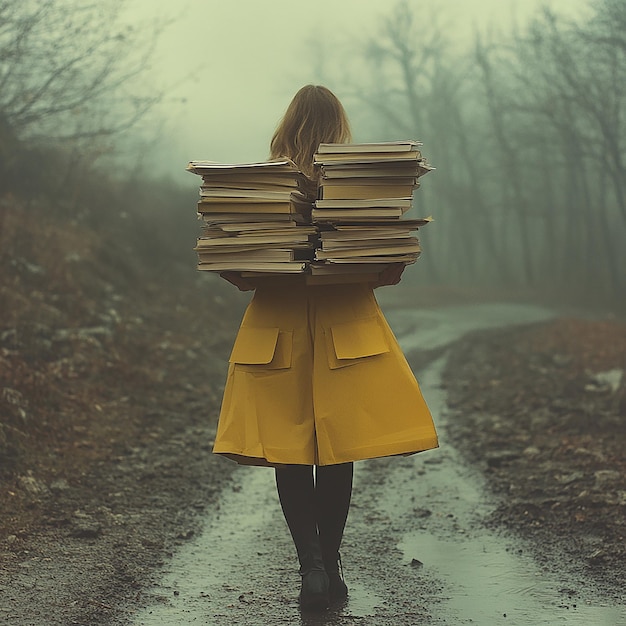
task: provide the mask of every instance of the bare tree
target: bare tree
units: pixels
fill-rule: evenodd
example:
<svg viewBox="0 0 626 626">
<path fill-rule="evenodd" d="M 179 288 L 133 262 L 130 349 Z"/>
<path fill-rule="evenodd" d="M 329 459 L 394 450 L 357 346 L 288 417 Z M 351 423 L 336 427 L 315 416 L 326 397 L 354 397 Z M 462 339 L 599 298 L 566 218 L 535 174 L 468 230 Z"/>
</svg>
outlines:
<svg viewBox="0 0 626 626">
<path fill-rule="evenodd" d="M 507 39 L 476 38 L 474 50 L 455 51 L 435 8 L 400 0 L 381 23 L 378 32 L 362 38 L 354 63 L 344 71 L 340 81 L 368 126 L 368 139 L 417 138 L 425 141 L 426 153 L 438 168 L 415 197 L 420 211 L 433 213 L 437 222 L 425 237 L 429 245 L 422 262 L 433 280 L 458 285 L 499 285 L 515 289 L 522 287 L 553 293 L 578 294 L 583 287 L 587 298 L 616 302 L 626 293 L 626 250 L 623 244 L 626 228 L 626 4 L 621 0 L 590 0 L 586 19 L 567 20 L 546 9 L 525 26 L 512 29 Z"/>
<path fill-rule="evenodd" d="M 626 132 L 622 121 L 626 110 L 626 77 L 625 50 L 620 44 L 622 33 L 614 25 L 626 22 L 626 5 L 608 0 L 595 4 L 591 19 L 581 22 L 567 21 L 546 10 L 507 48 L 502 47 L 492 55 L 490 63 L 498 66 L 497 92 L 508 95 L 509 125 L 505 128 L 494 126 L 501 142 L 510 142 L 512 137 L 518 136 L 516 155 L 521 164 L 532 163 L 533 145 L 540 141 L 546 147 L 536 162 L 539 168 L 550 172 L 550 186 L 537 186 L 522 164 L 515 177 L 503 170 L 503 179 L 533 191 L 525 194 L 528 207 L 543 205 L 542 199 L 549 195 L 553 200 L 553 206 L 544 207 L 543 220 L 549 219 L 551 238 L 542 244 L 551 252 L 539 258 L 550 258 L 553 263 L 543 267 L 543 274 L 558 283 L 578 287 L 582 284 L 592 291 L 623 291 L 626 277 L 617 270 L 626 262 L 621 241 L 626 230 L 626 172 L 624 160 L 626 156 Z M 519 128 L 528 128 L 526 139 L 519 142 Z"/>
<path fill-rule="evenodd" d="M 508 272 L 508 259 L 497 235 L 492 215 L 494 208 L 488 196 L 472 117 L 473 83 L 477 73 L 467 59 L 460 59 L 453 54 L 449 25 L 443 22 L 440 11 L 401 0 L 380 24 L 379 31 L 360 42 L 361 60 L 341 81 L 355 108 L 369 110 L 368 131 L 384 138 L 417 138 L 425 141 L 425 153 L 439 170 L 425 180 L 416 197 L 417 209 L 422 213 L 434 213 L 436 224 L 425 236 L 427 252 L 420 261 L 427 271 L 421 272 L 437 282 L 446 280 L 465 285 L 484 269 L 483 256 L 490 257 L 487 272 L 491 277 L 504 280 Z M 471 236 L 480 231 L 481 237 Z"/>
<path fill-rule="evenodd" d="M 0 116 L 18 139 L 70 140 L 74 141 L 112 134 L 129 127 L 154 103 L 158 95 L 142 95 L 137 92 L 136 79 L 148 63 L 156 31 L 139 32 L 131 26 L 122 24 L 120 18 L 124 4 L 122 0 L 99 2 L 92 0 L 0 0 Z"/>
</svg>

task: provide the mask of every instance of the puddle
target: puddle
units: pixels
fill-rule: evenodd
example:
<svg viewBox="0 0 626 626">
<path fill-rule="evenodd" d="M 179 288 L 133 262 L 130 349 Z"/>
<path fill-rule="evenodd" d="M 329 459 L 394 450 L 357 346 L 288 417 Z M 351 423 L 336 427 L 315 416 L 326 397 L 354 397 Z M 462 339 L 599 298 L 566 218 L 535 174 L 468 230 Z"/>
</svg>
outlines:
<svg viewBox="0 0 626 626">
<path fill-rule="evenodd" d="M 377 595 L 368 587 L 359 582 L 355 582 L 351 581 L 349 598 L 346 604 L 344 614 L 356 617 L 363 617 L 375 615 L 377 607 L 383 604 L 383 599 Z"/>
<path fill-rule="evenodd" d="M 444 581 L 445 592 L 436 612 L 456 624 L 472 623 L 487 626 L 498 624 L 532 626 L 561 624 L 607 626 L 626 624 L 626 611 L 621 607 L 586 603 L 575 594 L 577 585 L 567 586 L 544 573 L 532 559 L 523 542 L 506 539 L 495 533 L 471 530 L 481 527 L 480 521 L 494 506 L 486 494 L 483 477 L 465 465 L 458 452 L 445 442 L 445 430 L 455 426 L 448 423 L 444 394 L 439 383 L 446 357 L 435 362 L 420 375 L 420 382 L 433 413 L 437 415 L 441 433 L 441 449 L 432 458 L 416 456 L 387 480 L 389 484 L 403 484 L 407 479 L 415 481 L 415 474 L 420 475 L 419 488 L 413 492 L 415 500 L 407 500 L 406 496 L 386 495 L 380 506 L 398 516 L 415 517 L 415 501 L 419 503 L 417 511 L 429 510 L 428 521 L 421 528 L 407 532 L 398 543 L 406 564 L 419 567 L 427 575 L 432 575 Z M 385 489 L 385 494 L 394 494 L 399 490 Z"/>
<path fill-rule="evenodd" d="M 528 556 L 511 553 L 508 547 L 491 535 L 477 536 L 465 541 L 441 540 L 426 534 L 417 532 L 405 536 L 399 544 L 407 562 L 417 559 L 423 563 L 424 574 L 433 574 L 445 580 L 450 596 L 442 600 L 440 609 L 455 624 L 473 623 L 481 625 L 502 624 L 531 626 L 564 624 L 592 626 L 615 626 L 626 623 L 626 614 L 619 608 L 604 606 L 590 606 L 565 593 L 560 593 L 557 585 L 548 580 Z"/>
</svg>

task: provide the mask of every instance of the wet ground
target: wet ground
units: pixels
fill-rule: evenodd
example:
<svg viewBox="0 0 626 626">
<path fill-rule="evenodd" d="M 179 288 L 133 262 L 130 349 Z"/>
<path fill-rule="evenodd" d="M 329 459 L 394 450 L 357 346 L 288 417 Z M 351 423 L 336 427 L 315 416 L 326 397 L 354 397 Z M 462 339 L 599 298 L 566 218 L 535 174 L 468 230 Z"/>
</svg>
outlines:
<svg viewBox="0 0 626 626">
<path fill-rule="evenodd" d="M 493 518 L 503 504 L 477 462 L 467 452 L 470 433 L 457 428 L 476 403 L 476 396 L 456 397 L 453 410 L 446 405 L 454 389 L 442 387 L 442 376 L 451 365 L 448 347 L 468 332 L 549 320 L 551 311 L 529 306 L 488 304 L 425 309 L 388 308 L 388 317 L 416 372 L 439 429 L 441 448 L 411 457 L 369 461 L 356 464 L 354 497 L 342 550 L 345 576 L 351 592 L 347 602 L 320 616 L 300 615 L 297 603 L 299 578 L 295 553 L 276 498 L 271 469 L 239 467 L 209 453 L 214 426 L 205 419 L 211 403 L 197 393 L 171 360 L 165 381 L 181 381 L 171 404 L 154 409 L 124 448 L 114 447 L 86 473 L 52 481 L 25 474 L 16 487 L 40 514 L 41 525 L 21 529 L 0 541 L 0 624 L 45 626 L 115 624 L 176 626 L 190 624 L 260 626 L 273 624 L 402 626 L 420 624 L 511 624 L 516 625 L 557 624 L 626 625 L 626 615 L 619 599 L 620 581 L 606 580 L 598 586 L 587 570 L 560 558 L 552 535 L 505 534 Z M 473 354 L 478 379 L 492 379 L 493 373 L 485 370 L 487 357 Z M 480 439 L 497 458 L 501 440 Z"/>
<path fill-rule="evenodd" d="M 356 464 L 354 499 L 342 549 L 345 575 L 351 593 L 347 601 L 322 616 L 301 615 L 297 603 L 299 577 L 294 551 L 276 499 L 272 471 L 264 468 L 237 468 L 233 484 L 221 498 L 220 509 L 209 514 L 202 534 L 181 549 L 163 571 L 163 578 L 153 589 L 146 608 L 133 617 L 134 626 L 163 626 L 171 624 L 231 624 L 257 626 L 263 624 L 362 624 L 398 626 L 420 624 L 588 624 L 610 626 L 626 623 L 626 612 L 614 603 L 580 591 L 580 580 L 564 571 L 555 576 L 553 567 L 539 567 L 525 541 L 487 528 L 484 522 L 496 505 L 485 486 L 483 476 L 469 466 L 450 442 L 447 434 L 453 427 L 440 381 L 446 358 L 445 347 L 470 330 L 548 319 L 551 312 L 538 308 L 507 305 L 450 308 L 436 311 L 394 310 L 387 316 L 416 370 L 441 434 L 441 448 L 408 458 L 382 459 Z"/>
</svg>

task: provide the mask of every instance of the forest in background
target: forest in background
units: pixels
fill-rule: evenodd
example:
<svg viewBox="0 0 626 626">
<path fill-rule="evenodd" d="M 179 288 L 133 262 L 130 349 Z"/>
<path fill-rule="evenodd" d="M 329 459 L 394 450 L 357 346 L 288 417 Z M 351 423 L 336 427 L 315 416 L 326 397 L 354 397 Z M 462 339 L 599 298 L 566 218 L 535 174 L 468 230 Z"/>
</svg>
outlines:
<svg viewBox="0 0 626 626">
<path fill-rule="evenodd" d="M 438 170 L 424 179 L 416 197 L 417 211 L 434 215 L 436 222 L 423 233 L 424 251 L 419 272 L 407 272 L 408 278 L 425 283 L 482 288 L 492 286 L 542 297 L 550 294 L 570 303 L 623 309 L 626 299 L 626 132 L 626 5 L 620 0 L 596 0 L 589 3 L 586 17 L 578 20 L 564 19 L 546 8 L 529 23 L 515 27 L 505 36 L 476 36 L 473 47 L 461 51 L 436 7 L 425 9 L 405 0 L 396 4 L 378 30 L 356 44 L 354 66 L 339 68 L 322 56 L 317 70 L 322 80 L 347 85 L 351 108 L 360 110 L 357 134 L 367 140 L 412 137 L 424 140 L 424 152 Z"/>
<path fill-rule="evenodd" d="M 626 180 L 624 119 L 626 104 L 626 7 L 620 0 L 590 0 L 585 18 L 567 20 L 546 9 L 531 21 L 496 36 L 477 35 L 471 47 L 459 48 L 437 7 L 424 8 L 403 0 L 392 6 L 378 30 L 346 43 L 352 63 L 337 65 L 323 54 L 311 55 L 311 72 L 319 82 L 339 87 L 353 118 L 356 140 L 421 139 L 425 154 L 437 169 L 424 180 L 416 196 L 416 212 L 433 215 L 436 221 L 421 234 L 425 251 L 418 267 L 405 275 L 409 284 L 502 290 L 530 297 L 556 296 L 567 302 L 624 310 L 626 289 Z M 0 4 L 0 188 L 5 206 L 10 194 L 27 204 L 33 217 L 39 205 L 46 217 L 83 223 L 98 230 L 117 223 L 140 257 L 150 264 L 194 263 L 189 249 L 195 233 L 192 205 L 195 189 L 152 179 L 140 155 L 144 140 L 132 129 L 164 94 L 148 91 L 140 81 L 161 28 L 156 23 L 141 33 L 119 21 L 122 3 L 47 1 L 35 5 L 2 0 Z M 4 227 L 0 242 L 7 251 L 9 231 Z M 122 245 L 119 236 L 109 245 Z"/>
<path fill-rule="evenodd" d="M 199 377 L 193 362 L 200 345 L 220 356 L 242 300 L 217 278 L 194 272 L 196 180 L 187 187 L 149 175 L 140 156 L 145 140 L 135 129 L 163 94 L 147 91 L 141 79 L 160 29 L 158 23 L 139 33 L 119 21 L 123 2 L 50 0 L 34 3 L 0 0 L 0 459 L 6 472 L 18 470 L 28 441 L 50 435 L 53 425 L 67 434 L 94 415 L 94 394 L 133 396 L 133 389 L 163 390 L 164 371 L 150 364 L 171 362 L 175 349 Z M 417 212 L 436 218 L 421 235 L 425 251 L 417 267 L 405 272 L 405 285 L 475 292 L 483 299 L 515 296 L 623 313 L 626 302 L 626 173 L 625 169 L 626 5 L 618 0 L 592 0 L 586 20 L 564 20 L 546 10 L 502 40 L 477 37 L 471 49 L 461 50 L 448 39 L 445 25 L 434 12 L 426 20 L 417 5 L 402 0 L 391 7 L 380 29 L 351 42 L 353 65 L 338 68 L 317 54 L 310 71 L 329 86 L 339 85 L 352 116 L 356 140 L 422 139 L 426 156 L 438 169 L 424 178 L 416 197 Z"/>
</svg>

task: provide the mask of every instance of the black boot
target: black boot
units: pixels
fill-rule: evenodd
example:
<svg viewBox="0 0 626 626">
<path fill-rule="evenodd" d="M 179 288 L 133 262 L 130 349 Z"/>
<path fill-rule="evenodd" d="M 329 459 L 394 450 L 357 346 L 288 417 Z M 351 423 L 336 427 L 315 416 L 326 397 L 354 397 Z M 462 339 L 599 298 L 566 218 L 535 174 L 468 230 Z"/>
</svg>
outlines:
<svg viewBox="0 0 626 626">
<path fill-rule="evenodd" d="M 300 595 L 300 605 L 303 610 L 322 610 L 327 608 L 329 604 L 329 578 L 324 565 L 321 554 L 319 539 L 316 534 L 314 541 L 309 544 L 309 550 L 299 557 L 301 565 L 300 572 L 302 579 L 302 583 Z"/>
<path fill-rule="evenodd" d="M 348 593 L 348 588 L 344 580 L 340 556 L 337 552 L 335 556 L 327 556 L 323 558 L 324 566 L 328 576 L 329 582 L 329 598 L 330 602 L 338 601 L 347 597 Z"/>
<path fill-rule="evenodd" d="M 324 565 L 329 578 L 329 597 L 331 601 L 341 600 L 348 595 L 348 589 L 343 577 L 339 548 L 341 543 L 349 509 L 352 489 L 353 463 L 345 463 L 334 465 L 317 467 L 315 487 L 318 525 Z"/>
<path fill-rule="evenodd" d="M 300 595 L 300 605 L 303 610 L 323 610 L 329 605 L 329 579 L 324 566 L 315 516 L 315 496 L 312 467 L 299 465 L 282 466 L 276 469 L 276 480 L 281 506 L 298 554 L 302 584 Z"/>
</svg>

